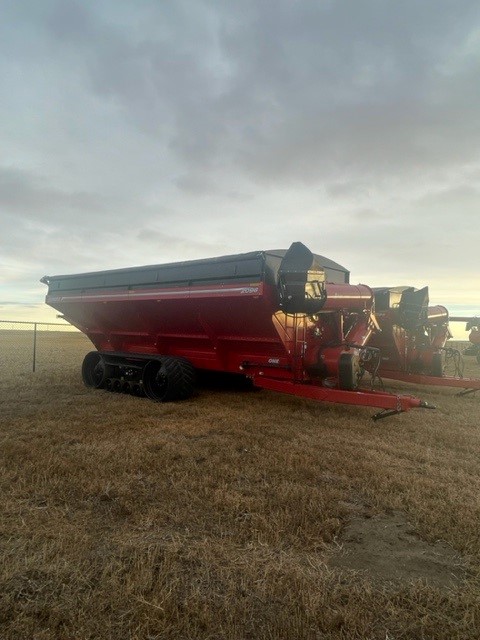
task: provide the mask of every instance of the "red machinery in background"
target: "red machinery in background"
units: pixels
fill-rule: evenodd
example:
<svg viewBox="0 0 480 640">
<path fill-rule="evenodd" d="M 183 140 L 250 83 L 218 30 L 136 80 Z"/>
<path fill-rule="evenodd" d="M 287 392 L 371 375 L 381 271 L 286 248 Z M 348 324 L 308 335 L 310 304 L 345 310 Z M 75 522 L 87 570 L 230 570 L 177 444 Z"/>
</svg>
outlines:
<svg viewBox="0 0 480 640">
<path fill-rule="evenodd" d="M 414 397 L 360 388 L 364 363 L 373 360 L 377 351 L 370 347 L 371 335 L 379 328 L 374 313 L 374 293 L 368 286 L 349 284 L 349 271 L 323 256 L 313 255 L 302 243 L 293 243 L 288 251 L 262 251 L 203 260 L 43 278 L 42 282 L 48 285 L 47 302 L 90 338 L 97 350 L 86 356 L 81 370 L 86 386 L 146 395 L 156 401 L 170 401 L 188 397 L 193 393 L 195 370 L 206 370 L 246 375 L 258 387 L 323 401 L 376 407 L 383 410 L 375 418 L 429 405 Z"/>
<path fill-rule="evenodd" d="M 480 379 L 463 378 L 463 363 L 459 350 L 445 346 L 451 335 L 449 329 L 449 312 L 444 306 L 429 306 L 428 287 L 417 289 L 413 287 L 394 287 L 390 288 L 375 288 L 375 312 L 381 331 L 371 335 L 369 346 L 378 349 L 376 358 L 364 366 L 373 374 L 382 377 L 421 384 L 462 388 L 461 396 L 480 389 Z M 445 375 L 446 363 L 454 366 L 454 375 Z"/>
<path fill-rule="evenodd" d="M 466 331 L 470 331 L 469 338 L 470 344 L 463 352 L 463 356 L 474 356 L 480 365 L 480 317 L 461 317 L 451 317 L 450 321 L 466 322 Z"/>
</svg>

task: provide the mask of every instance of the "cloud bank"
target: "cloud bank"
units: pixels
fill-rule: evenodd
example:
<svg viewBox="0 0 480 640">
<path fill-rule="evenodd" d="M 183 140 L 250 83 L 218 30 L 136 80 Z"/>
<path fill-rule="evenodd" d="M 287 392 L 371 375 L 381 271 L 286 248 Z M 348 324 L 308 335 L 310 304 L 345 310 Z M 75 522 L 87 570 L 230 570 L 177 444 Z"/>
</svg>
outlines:
<svg viewBox="0 0 480 640">
<path fill-rule="evenodd" d="M 420 2 L 248 0 L 236 3 L 180 0 L 176 3 L 49 0 L 8 4 L 0 24 L 0 212 L 0 297 L 8 302 L 40 305 L 45 289 L 38 281 L 41 275 L 154 263 L 286 246 L 296 239 L 350 268 L 353 280 L 375 285 L 394 284 L 430 285 L 434 302 L 480 305 L 477 255 L 480 242 L 480 4 L 470 1 L 427 0 Z"/>
</svg>

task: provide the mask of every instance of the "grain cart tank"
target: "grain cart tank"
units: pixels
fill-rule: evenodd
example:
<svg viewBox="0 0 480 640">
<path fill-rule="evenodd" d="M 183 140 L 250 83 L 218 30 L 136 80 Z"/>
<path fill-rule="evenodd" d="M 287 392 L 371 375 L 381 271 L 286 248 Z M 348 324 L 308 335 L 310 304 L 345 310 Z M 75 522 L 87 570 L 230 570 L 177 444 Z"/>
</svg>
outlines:
<svg viewBox="0 0 480 640">
<path fill-rule="evenodd" d="M 256 386 L 318 400 L 376 407 L 384 410 L 381 416 L 427 405 L 417 398 L 359 389 L 363 360 L 369 352 L 368 340 L 377 327 L 373 309 L 373 291 L 365 285 L 349 285 L 349 271 L 329 259 L 314 254 L 298 241 L 287 250 L 260 251 L 201 260 L 42 278 L 49 287 L 46 302 L 89 337 L 97 350 L 88 354 L 83 362 L 82 375 L 86 386 L 146 395 L 153 400 L 166 401 L 185 398 L 192 394 L 196 369 L 242 374 L 250 378 Z"/>
<path fill-rule="evenodd" d="M 375 365 L 376 373 L 382 377 L 421 384 L 462 388 L 461 396 L 480 389 L 480 379 L 463 378 L 463 364 L 460 351 L 445 346 L 450 336 L 448 310 L 442 306 L 429 306 L 429 292 L 427 287 L 420 289 L 406 287 L 375 288 L 375 313 L 381 330 L 370 337 L 369 346 L 377 348 L 377 360 L 373 359 L 366 366 L 367 370 Z M 452 362 L 455 367 L 455 376 L 444 375 L 444 362 Z"/>
</svg>

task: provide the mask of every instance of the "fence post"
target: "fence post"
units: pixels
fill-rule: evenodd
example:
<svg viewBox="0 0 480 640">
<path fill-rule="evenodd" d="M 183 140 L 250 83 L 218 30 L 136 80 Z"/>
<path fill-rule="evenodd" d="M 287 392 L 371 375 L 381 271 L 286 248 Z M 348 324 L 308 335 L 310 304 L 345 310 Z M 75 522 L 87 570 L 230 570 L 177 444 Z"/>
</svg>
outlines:
<svg viewBox="0 0 480 640">
<path fill-rule="evenodd" d="M 37 330 L 37 323 L 34 323 L 34 330 L 33 349 L 33 372 L 35 372 L 36 366 L 36 350 Z"/>
</svg>

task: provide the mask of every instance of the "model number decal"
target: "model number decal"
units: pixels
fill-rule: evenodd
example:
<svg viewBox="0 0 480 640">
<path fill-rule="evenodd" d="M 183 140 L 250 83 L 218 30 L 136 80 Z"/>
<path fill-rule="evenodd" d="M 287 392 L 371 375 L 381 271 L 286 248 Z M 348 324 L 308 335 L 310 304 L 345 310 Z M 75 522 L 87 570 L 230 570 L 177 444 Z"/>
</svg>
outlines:
<svg viewBox="0 0 480 640">
<path fill-rule="evenodd" d="M 244 294 L 249 294 L 258 293 L 259 291 L 259 287 L 245 287 L 241 289 L 241 293 Z"/>
</svg>

